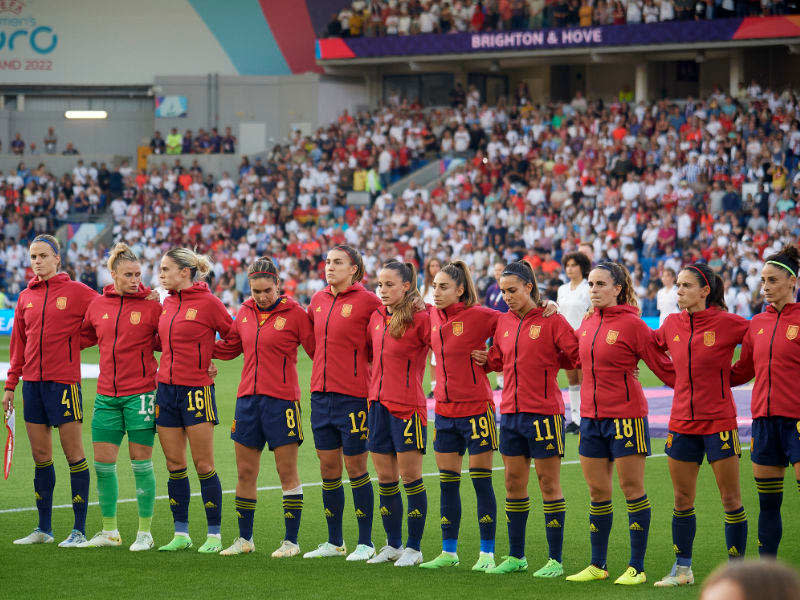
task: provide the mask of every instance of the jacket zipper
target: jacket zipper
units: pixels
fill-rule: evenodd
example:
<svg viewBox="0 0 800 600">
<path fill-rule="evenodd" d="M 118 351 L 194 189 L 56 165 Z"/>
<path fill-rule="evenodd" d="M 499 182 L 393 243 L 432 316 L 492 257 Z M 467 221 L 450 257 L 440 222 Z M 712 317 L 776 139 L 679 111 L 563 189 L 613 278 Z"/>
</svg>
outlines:
<svg viewBox="0 0 800 600">
<path fill-rule="evenodd" d="M 630 402 L 629 387 L 627 379 L 627 375 L 626 371 L 623 375 L 625 385 L 626 395 L 626 402 Z"/>
<path fill-rule="evenodd" d="M 382 383 L 384 371 L 383 366 L 383 356 L 385 341 L 385 334 L 388 327 L 388 323 L 385 323 L 382 334 L 381 343 L 381 349 L 379 359 L 380 376 L 379 378 L 378 401 L 380 401 L 382 389 Z M 408 374 L 407 376 L 407 386 L 408 384 Z"/>
<path fill-rule="evenodd" d="M 144 357 L 144 353 L 142 350 L 141 355 L 142 377 L 143 378 L 147 377 L 146 376 L 145 361 Z"/>
<path fill-rule="evenodd" d="M 338 296 L 334 296 L 332 304 L 326 319 L 325 329 L 324 336 L 325 334 L 324 350 L 323 377 L 323 381 L 322 392 L 326 392 L 327 366 L 327 353 L 328 331 L 329 322 L 336 300 Z"/>
<path fill-rule="evenodd" d="M 449 394 L 447 384 L 447 374 L 445 365 L 444 350 L 444 340 L 442 331 L 443 327 L 440 323 L 439 331 L 439 335 L 441 344 L 441 361 L 442 369 L 444 377 L 445 401 L 449 403 Z"/>
<path fill-rule="evenodd" d="M 593 381 L 593 398 L 595 410 L 595 418 L 598 418 L 599 412 L 597 402 L 597 384 L 595 372 L 595 355 L 594 353 L 596 340 L 602 326 L 603 318 L 603 313 L 601 309 L 600 314 L 600 321 L 597 329 L 594 335 L 591 347 L 591 369 Z"/>
<path fill-rule="evenodd" d="M 773 352 L 773 346 L 774 340 L 779 323 L 780 315 L 783 309 L 780 311 L 778 311 L 775 324 L 770 342 L 769 350 L 768 371 L 768 382 L 767 405 L 767 411 L 766 416 L 769 417 L 770 416 L 771 394 L 771 367 Z"/>
<path fill-rule="evenodd" d="M 516 334 L 514 346 L 514 393 L 515 413 L 519 413 L 518 400 L 518 395 L 519 383 L 517 370 L 518 348 L 518 343 L 519 335 L 521 330 L 522 322 L 521 318 L 520 320 Z"/>
<path fill-rule="evenodd" d="M 409 359 L 407 362 L 406 383 L 406 384 L 407 389 L 409 387 L 410 379 L 411 362 Z"/>
<path fill-rule="evenodd" d="M 177 317 L 180 312 L 182 305 L 182 292 L 180 291 L 178 292 L 179 300 L 179 304 L 178 308 L 176 312 L 173 316 L 171 320 L 170 325 L 168 332 L 170 353 L 171 360 L 170 365 L 170 385 L 173 381 L 173 370 L 175 357 L 174 356 L 174 352 L 172 340 L 172 330 L 174 323 L 175 318 Z"/>
<path fill-rule="evenodd" d="M 117 375 L 117 364 L 115 352 L 115 349 L 118 337 L 118 328 L 122 310 L 124 300 L 124 296 L 120 296 L 120 303 L 115 323 L 114 336 L 114 340 L 112 346 L 113 379 L 114 396 L 117 397 L 117 387 L 116 383 Z"/>
<path fill-rule="evenodd" d="M 256 395 L 256 390 L 258 378 L 258 340 L 260 332 L 262 326 L 260 323 L 260 317 L 257 309 L 254 309 L 255 317 L 255 321 L 257 325 L 255 340 L 255 353 L 254 351 L 255 363 L 254 377 L 253 388 L 253 395 Z M 284 378 L 285 380 L 285 373 Z"/>
<path fill-rule="evenodd" d="M 693 393 L 692 364 L 692 343 L 694 332 L 693 314 L 689 314 L 690 322 L 690 336 L 688 344 L 688 369 L 690 389 L 690 408 L 691 420 L 694 420 Z"/>
<path fill-rule="evenodd" d="M 286 356 L 284 356 L 283 361 L 283 366 L 282 370 L 283 374 L 283 382 L 285 385 L 286 381 L 286 364 L 287 360 Z"/>
<path fill-rule="evenodd" d="M 43 337 L 45 318 L 45 312 L 49 291 L 49 282 L 45 281 L 46 288 L 44 300 L 42 310 L 41 325 L 40 330 L 40 346 L 39 344 L 40 352 L 40 381 L 44 380 L 43 379 Z M 71 363 L 71 357 L 70 360 Z"/>
</svg>

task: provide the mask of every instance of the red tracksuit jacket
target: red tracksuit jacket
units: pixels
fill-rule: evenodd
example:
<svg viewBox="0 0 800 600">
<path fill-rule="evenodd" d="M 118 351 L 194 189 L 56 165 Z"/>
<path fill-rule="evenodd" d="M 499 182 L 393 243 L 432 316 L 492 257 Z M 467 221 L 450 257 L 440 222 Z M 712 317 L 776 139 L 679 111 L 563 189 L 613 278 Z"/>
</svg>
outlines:
<svg viewBox="0 0 800 600">
<path fill-rule="evenodd" d="M 502 371 L 504 379 L 500 413 L 564 414 L 563 396 L 557 382 L 557 374 L 564 360 L 573 368 L 579 361 L 578 341 L 572 328 L 562 315 L 543 316 L 544 308 L 534 308 L 522 318 L 511 311 L 500 315 L 493 337 L 494 345 L 490 348 L 487 364 L 491 371 Z"/>
<path fill-rule="evenodd" d="M 254 300 L 250 297 L 241 306 L 226 340 L 216 340 L 213 357 L 230 360 L 243 353 L 244 359 L 240 385 L 237 393 L 238 397 L 260 394 L 289 401 L 300 401 L 297 367 L 297 349 L 300 344 L 311 358 L 314 354 L 314 332 L 306 312 L 293 299 L 281 297 L 270 312 L 259 311 Z"/>
<path fill-rule="evenodd" d="M 332 392 L 360 398 L 367 398 L 370 376 L 369 364 L 371 360 L 367 342 L 367 327 L 372 314 L 381 304 L 377 296 L 357 282 L 334 297 L 329 286 L 314 295 L 308 308 L 308 313 L 313 325 L 316 342 L 310 388 L 312 392 Z"/>
<path fill-rule="evenodd" d="M 594 313 L 582 322 L 576 333 L 578 337 L 583 378 L 581 389 L 581 418 L 637 418 L 647 416 L 648 408 L 641 384 L 633 372 L 641 358 L 665 384 L 674 386 L 674 371 L 670 360 L 656 344 L 654 333 L 641 319 L 637 308 L 627 305 L 618 305 L 602 309 L 594 309 Z"/>
<path fill-rule="evenodd" d="M 755 376 L 751 399 L 752 418 L 779 416 L 800 420 L 800 396 L 795 388 L 793 377 L 800 373 L 800 304 L 791 303 L 784 306 L 780 312 L 768 305 L 766 311 L 753 317 L 743 340 L 740 360 L 734 365 L 731 377 L 731 386 L 739 385 L 748 381 Z"/>
<path fill-rule="evenodd" d="M 430 316 L 426 310 L 417 312 L 414 316 L 414 320 L 399 339 L 393 337 L 388 330 L 389 315 L 385 307 L 381 307 L 372 313 L 368 328 L 371 351 L 373 358 L 371 379 L 368 398 L 370 402 L 379 402 L 388 408 L 390 413 L 398 418 L 407 419 L 416 411 L 423 424 L 427 424 L 427 404 L 422 386 L 430 340 Z"/>
<path fill-rule="evenodd" d="M 51 381 L 68 384 L 78 384 L 81 378 L 80 363 L 80 347 L 81 325 L 88 306 L 98 294 L 86 285 L 72 280 L 64 273 L 58 273 L 45 282 L 35 277 L 20 294 L 17 302 L 10 344 L 10 365 L 4 389 L 14 391 L 21 376 L 25 381 Z"/>
<path fill-rule="evenodd" d="M 672 431 L 689 434 L 711 434 L 736 428 L 736 408 L 732 397 L 730 379 L 731 363 L 734 351 L 746 332 L 748 323 L 743 317 L 713 307 L 691 314 L 686 311 L 676 314 L 669 315 L 656 333 L 656 341 L 664 350 L 669 350 L 675 370 L 675 388 L 669 426 Z"/>
<path fill-rule="evenodd" d="M 431 328 L 431 347 L 436 356 L 436 384 L 434 395 L 436 402 L 435 413 L 445 417 L 467 417 L 486 413 L 488 403 L 492 403 L 492 392 L 485 370 L 475 365 L 470 355 L 472 350 L 485 349 L 487 339 L 492 336 L 501 313 L 492 309 L 477 305 L 466 307 L 460 302 L 452 305 L 443 310 L 432 308 L 430 312 Z"/>
<path fill-rule="evenodd" d="M 158 324 L 162 307 L 159 302 L 146 299 L 151 290 L 142 285 L 136 294 L 118 295 L 112 284 L 103 289 L 103 295 L 95 298 L 90 304 L 83 322 L 81 346 L 86 347 L 98 344 L 100 356 L 100 373 L 96 390 L 101 394 L 116 397 L 152 392 L 156 387 L 156 373 L 159 365 L 152 352 L 161 349 L 158 337 Z"/>
<path fill-rule="evenodd" d="M 180 291 L 170 291 L 170 295 L 165 299 L 159 321 L 158 331 L 162 347 L 162 352 L 157 381 L 161 383 L 188 386 L 209 386 L 214 382 L 207 372 L 212 356 L 217 331 L 224 339 L 228 334 L 233 320 L 220 300 L 212 294 L 205 282 L 197 282 L 190 287 Z"/>
</svg>

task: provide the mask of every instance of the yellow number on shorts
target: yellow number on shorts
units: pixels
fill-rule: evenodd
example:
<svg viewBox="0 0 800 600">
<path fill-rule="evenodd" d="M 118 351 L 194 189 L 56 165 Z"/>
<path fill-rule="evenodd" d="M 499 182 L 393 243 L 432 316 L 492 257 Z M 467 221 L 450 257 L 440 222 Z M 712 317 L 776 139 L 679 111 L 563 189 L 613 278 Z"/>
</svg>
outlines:
<svg viewBox="0 0 800 600">
<path fill-rule="evenodd" d="M 296 426 L 296 422 L 294 410 L 290 408 L 286 410 L 286 423 L 288 429 L 294 429 Z"/>
<path fill-rule="evenodd" d="M 477 425 L 476 422 L 476 418 L 471 418 L 470 421 L 473 433 L 472 434 L 471 439 L 477 439 L 489 437 L 489 427 L 487 417 L 483 416 L 477 419 Z M 478 432 L 478 428 L 480 428 L 480 435 Z"/>
<path fill-rule="evenodd" d="M 799 420 L 796 424 L 796 428 L 799 435 L 800 433 L 800 422 Z"/>
<path fill-rule="evenodd" d="M 68 391 L 69 390 L 65 389 L 62 396 L 61 403 L 66 406 L 69 406 L 69 400 L 67 397 Z"/>
<path fill-rule="evenodd" d="M 614 419 L 616 431 L 615 439 L 622 439 L 625 437 L 629 438 L 633 436 L 634 431 L 632 421 L 631 419 Z M 622 429 L 620 426 L 620 420 L 622 423 Z"/>
<path fill-rule="evenodd" d="M 194 391 L 194 400 L 192 395 L 192 391 L 187 392 L 188 402 L 188 411 L 203 410 L 204 404 L 203 389 L 198 389 Z M 193 399 L 195 404 L 193 406 Z"/>
<path fill-rule="evenodd" d="M 720 441 L 724 442 L 728 441 L 730 437 L 730 432 L 728 431 L 723 431 L 719 433 Z"/>
<path fill-rule="evenodd" d="M 359 411 L 357 414 L 353 412 L 349 413 L 349 417 L 351 421 L 351 433 L 356 433 L 363 432 L 367 431 L 366 424 L 367 415 L 365 411 Z M 360 424 L 357 425 L 357 418 Z"/>
<path fill-rule="evenodd" d="M 544 426 L 547 434 L 543 437 L 541 433 L 540 424 L 540 420 L 533 420 L 533 425 L 536 431 L 536 436 L 533 441 L 537 441 L 550 440 L 554 438 L 554 435 L 552 434 L 550 422 L 548 419 L 543 419 Z"/>
<path fill-rule="evenodd" d="M 412 418 L 408 419 L 405 426 L 404 431 L 404 437 L 409 437 L 407 438 L 413 437 L 413 433 L 411 430 L 411 428 L 414 422 L 414 418 L 412 415 Z"/>
</svg>

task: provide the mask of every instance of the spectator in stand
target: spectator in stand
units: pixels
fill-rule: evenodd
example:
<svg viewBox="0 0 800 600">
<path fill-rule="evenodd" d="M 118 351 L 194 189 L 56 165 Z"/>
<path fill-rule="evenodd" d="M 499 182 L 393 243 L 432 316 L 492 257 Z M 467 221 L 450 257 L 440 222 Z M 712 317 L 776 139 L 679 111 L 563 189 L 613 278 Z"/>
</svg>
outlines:
<svg viewBox="0 0 800 600">
<path fill-rule="evenodd" d="M 43 142 L 44 149 L 46 154 L 56 154 L 57 150 L 57 137 L 54 131 L 54 127 L 48 127 L 48 131 L 46 136 L 44 137 Z"/>
<path fill-rule="evenodd" d="M 222 139 L 222 152 L 226 154 L 231 154 L 235 153 L 236 139 L 233 135 L 231 131 L 231 127 L 225 127 L 225 134 Z"/>
<path fill-rule="evenodd" d="M 164 154 L 166 151 L 166 143 L 161 134 L 160 131 L 156 131 L 150 141 L 150 147 L 153 154 Z"/>
<path fill-rule="evenodd" d="M 22 155 L 25 151 L 26 144 L 22 138 L 20 133 L 16 133 L 15 136 L 10 145 L 11 150 L 13 154 L 18 155 Z"/>
<path fill-rule="evenodd" d="M 61 153 L 64 155 L 79 155 L 80 153 L 78 149 L 74 147 L 73 143 L 72 142 L 68 142 L 63 152 Z"/>
</svg>

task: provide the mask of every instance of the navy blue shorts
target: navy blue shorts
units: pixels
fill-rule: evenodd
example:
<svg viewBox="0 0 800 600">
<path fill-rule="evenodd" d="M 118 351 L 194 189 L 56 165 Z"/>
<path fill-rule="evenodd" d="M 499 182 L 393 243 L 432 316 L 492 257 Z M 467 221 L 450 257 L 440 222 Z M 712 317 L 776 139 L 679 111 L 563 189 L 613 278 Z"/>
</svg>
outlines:
<svg viewBox="0 0 800 600">
<path fill-rule="evenodd" d="M 23 381 L 22 393 L 23 397 L 23 414 L 25 422 L 56 427 L 65 423 L 83 421 L 82 397 L 80 384 L 67 384 L 49 381 Z"/>
<path fill-rule="evenodd" d="M 157 426 L 183 428 L 208 422 L 218 425 L 214 386 L 188 386 L 159 383 L 156 395 L 155 415 Z"/>
<path fill-rule="evenodd" d="M 303 442 L 300 402 L 293 402 L 264 395 L 250 395 L 240 397 L 236 401 L 235 414 L 231 429 L 231 439 L 244 446 L 262 451 L 266 444 L 271 452 L 278 447 L 294 443 L 299 445 Z"/>
<path fill-rule="evenodd" d="M 311 414 L 310 418 L 316 450 L 335 450 L 341 448 L 344 455 L 351 456 L 360 455 L 367 451 L 367 442 L 369 434 L 368 421 L 368 409 L 366 399 L 330 392 L 311 392 Z"/>
<path fill-rule="evenodd" d="M 651 455 L 648 419 L 644 418 L 582 418 L 580 423 L 579 446 L 579 455 L 591 458 L 605 458 L 610 460 L 636 454 Z"/>
<path fill-rule="evenodd" d="M 546 415 L 530 413 L 510 413 L 501 415 L 499 451 L 503 456 L 523 456 L 527 458 L 540 459 L 556 456 L 564 457 L 564 438 L 565 428 L 563 415 Z"/>
<path fill-rule="evenodd" d="M 800 459 L 800 420 L 778 416 L 773 417 L 764 417 L 753 419 L 752 425 L 751 458 L 753 463 L 766 466 L 786 466 L 797 463 Z"/>
<path fill-rule="evenodd" d="M 455 452 L 463 456 L 468 448 L 470 454 L 478 454 L 498 449 L 498 441 L 494 407 L 487 407 L 487 411 L 479 415 L 468 417 L 446 417 L 436 414 L 435 419 L 434 440 L 434 451 L 441 453 L 451 453 Z"/>
<path fill-rule="evenodd" d="M 415 413 L 408 419 L 403 419 L 392 415 L 386 407 L 379 402 L 372 402 L 369 407 L 368 422 L 369 431 L 368 448 L 370 452 L 384 454 L 394 454 L 409 451 L 418 451 L 425 454 L 427 426 L 423 425 L 419 415 Z"/>
<path fill-rule="evenodd" d="M 667 456 L 676 460 L 701 464 L 706 456 L 709 463 L 734 456 L 741 456 L 738 428 L 711 434 L 686 434 L 669 431 L 665 446 L 665 452 Z"/>
</svg>

